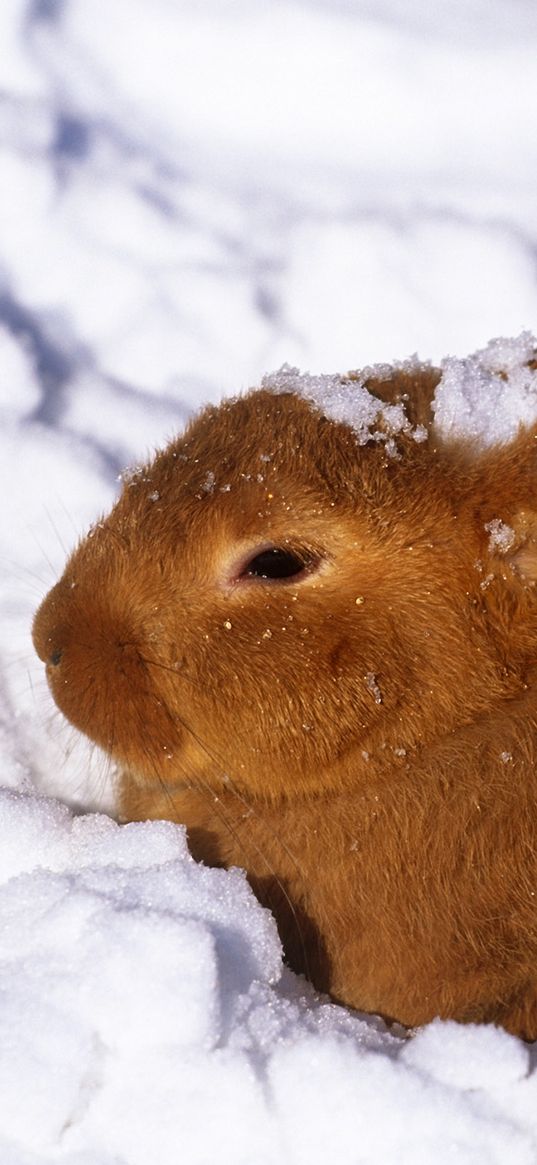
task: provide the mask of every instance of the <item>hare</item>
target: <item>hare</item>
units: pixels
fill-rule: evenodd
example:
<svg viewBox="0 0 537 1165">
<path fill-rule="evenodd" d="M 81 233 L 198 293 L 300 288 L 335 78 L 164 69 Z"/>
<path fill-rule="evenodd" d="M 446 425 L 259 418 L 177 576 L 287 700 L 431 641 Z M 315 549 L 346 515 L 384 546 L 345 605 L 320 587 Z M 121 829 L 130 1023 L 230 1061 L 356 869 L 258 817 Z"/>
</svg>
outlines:
<svg viewBox="0 0 537 1165">
<path fill-rule="evenodd" d="M 484 449 L 463 438 L 445 439 L 436 430 L 430 405 L 441 373 L 425 365 L 381 370 L 378 377 L 340 381 L 349 398 L 365 385 L 376 419 L 363 434 L 297 393 L 262 388 L 207 409 L 147 465 L 127 478 L 113 511 L 88 532 L 36 614 L 33 634 L 55 701 L 69 720 L 113 758 L 120 772 L 119 809 L 123 820 L 164 817 L 186 824 L 193 856 L 211 865 L 242 865 L 257 896 L 275 914 L 288 963 L 337 1001 L 412 1026 L 439 1016 L 465 1021 L 493 1021 L 528 1039 L 537 1039 L 537 461 L 537 427 L 523 429 L 512 441 Z M 393 428 L 393 409 L 403 421 Z"/>
</svg>

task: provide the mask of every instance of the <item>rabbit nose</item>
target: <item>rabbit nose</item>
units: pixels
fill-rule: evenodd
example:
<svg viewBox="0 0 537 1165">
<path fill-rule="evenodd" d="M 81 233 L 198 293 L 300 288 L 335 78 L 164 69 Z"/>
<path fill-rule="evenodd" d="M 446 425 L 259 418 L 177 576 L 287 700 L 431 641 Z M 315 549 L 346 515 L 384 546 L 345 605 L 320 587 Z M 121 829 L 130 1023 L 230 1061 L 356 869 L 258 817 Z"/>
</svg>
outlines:
<svg viewBox="0 0 537 1165">
<path fill-rule="evenodd" d="M 61 661 L 63 654 L 63 641 L 65 629 L 61 629 L 58 609 L 62 596 L 59 584 L 56 585 L 45 598 L 35 615 L 32 630 L 32 636 L 35 649 L 42 662 L 53 667 L 57 667 Z"/>
<path fill-rule="evenodd" d="M 38 656 L 47 667 L 56 668 L 61 664 L 64 653 L 64 648 L 59 646 L 55 636 L 49 636 L 45 639 L 42 635 L 38 635 L 34 633 L 34 643 Z"/>
</svg>

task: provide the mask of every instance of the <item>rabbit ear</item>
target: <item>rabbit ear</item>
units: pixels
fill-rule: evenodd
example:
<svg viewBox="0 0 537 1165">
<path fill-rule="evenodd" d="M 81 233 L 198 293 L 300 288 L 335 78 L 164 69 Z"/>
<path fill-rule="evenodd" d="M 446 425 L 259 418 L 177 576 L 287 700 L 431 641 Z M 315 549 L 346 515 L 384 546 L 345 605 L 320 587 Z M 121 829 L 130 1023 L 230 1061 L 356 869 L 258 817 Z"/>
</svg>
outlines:
<svg viewBox="0 0 537 1165">
<path fill-rule="evenodd" d="M 439 369 L 429 365 L 417 365 L 413 367 L 392 369 L 385 379 L 378 375 L 373 376 L 364 382 L 366 388 L 383 402 L 389 404 L 403 404 L 409 421 L 412 426 L 430 426 L 433 420 L 432 402 L 441 374 Z"/>
<path fill-rule="evenodd" d="M 459 493 L 461 511 L 470 511 L 481 546 L 479 557 L 493 572 L 502 562 L 513 569 L 512 578 L 518 577 L 531 584 L 537 579 L 537 426 L 521 429 L 514 439 L 505 443 L 478 449 L 470 442 L 449 441 L 441 446 L 442 454 L 455 468 L 454 484 Z"/>
</svg>

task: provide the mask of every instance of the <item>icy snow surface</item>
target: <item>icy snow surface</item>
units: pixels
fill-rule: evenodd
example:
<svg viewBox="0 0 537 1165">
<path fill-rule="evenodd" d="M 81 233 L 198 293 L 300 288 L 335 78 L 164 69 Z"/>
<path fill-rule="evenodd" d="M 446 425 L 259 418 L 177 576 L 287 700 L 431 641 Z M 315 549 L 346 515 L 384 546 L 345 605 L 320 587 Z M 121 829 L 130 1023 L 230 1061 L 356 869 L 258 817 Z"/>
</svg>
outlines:
<svg viewBox="0 0 537 1165">
<path fill-rule="evenodd" d="M 352 369 L 413 354 L 444 364 L 435 417 L 447 433 L 473 432 L 481 441 L 504 439 L 535 412 L 533 377 L 524 367 L 537 314 L 537 84 L 537 14 L 533 0 L 302 0 L 106 0 L 11 0 L 0 5 L 0 485 L 3 502 L 0 524 L 0 874 L 0 1165 L 177 1165 L 327 1165 L 534 1165 L 537 1160 L 537 1077 L 533 1050 L 494 1028 L 435 1023 L 408 1039 L 316 998 L 304 983 L 283 970 L 274 927 L 237 872 L 208 871 L 191 862 L 179 827 L 159 823 L 120 827 L 104 816 L 80 816 L 41 793 L 59 794 L 73 804 L 113 807 L 113 774 L 55 715 L 28 636 L 32 612 L 61 569 L 67 550 L 114 497 L 119 472 L 174 432 L 199 403 L 259 382 L 268 368 L 311 368 L 310 393 L 327 387 L 314 370 Z"/>
</svg>

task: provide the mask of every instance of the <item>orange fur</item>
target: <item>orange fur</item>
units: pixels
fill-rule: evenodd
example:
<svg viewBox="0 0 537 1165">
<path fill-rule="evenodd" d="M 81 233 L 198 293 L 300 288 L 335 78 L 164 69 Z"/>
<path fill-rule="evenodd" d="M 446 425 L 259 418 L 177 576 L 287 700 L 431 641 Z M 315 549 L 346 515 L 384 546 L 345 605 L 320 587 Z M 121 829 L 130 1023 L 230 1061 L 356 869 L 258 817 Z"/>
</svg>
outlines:
<svg viewBox="0 0 537 1165">
<path fill-rule="evenodd" d="M 425 368 L 368 385 L 383 400 L 407 399 L 408 415 L 430 427 L 427 441 L 398 436 L 399 457 L 388 457 L 382 441 L 359 447 L 354 434 L 295 396 L 258 391 L 208 410 L 127 484 L 111 514 L 89 532 L 35 617 L 34 639 L 57 703 L 74 724 L 111 754 L 121 768 L 121 813 L 126 820 L 162 816 L 186 823 L 193 854 L 210 864 L 243 865 L 259 898 L 274 910 L 289 963 L 344 1003 L 413 1025 L 437 1016 L 495 1021 L 528 1038 L 537 1038 L 537 690 L 534 679 L 537 650 L 537 480 L 534 432 L 524 431 L 511 444 L 483 452 L 436 437 L 429 407 L 439 373 Z M 236 579 L 236 563 L 265 543 L 308 551 L 318 567 L 289 582 Z M 504 554 L 491 544 L 486 525 L 496 518 L 513 527 L 515 540 Z"/>
</svg>

